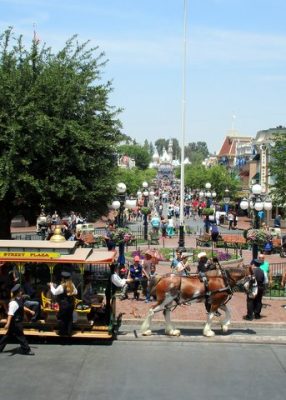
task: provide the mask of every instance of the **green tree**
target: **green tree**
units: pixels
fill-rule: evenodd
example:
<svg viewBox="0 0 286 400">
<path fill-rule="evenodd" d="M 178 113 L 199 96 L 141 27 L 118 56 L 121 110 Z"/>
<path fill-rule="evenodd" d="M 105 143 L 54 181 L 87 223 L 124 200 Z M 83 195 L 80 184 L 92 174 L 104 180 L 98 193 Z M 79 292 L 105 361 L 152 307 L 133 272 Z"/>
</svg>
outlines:
<svg viewBox="0 0 286 400">
<path fill-rule="evenodd" d="M 149 165 L 151 161 L 151 156 L 148 149 L 144 146 L 138 145 L 140 144 L 137 144 L 133 145 L 122 145 L 118 147 L 118 153 L 122 155 L 126 155 L 134 159 L 135 161 L 136 167 L 143 170 L 148 168 Z"/>
<path fill-rule="evenodd" d="M 158 152 L 160 156 L 162 156 L 164 147 L 167 151 L 168 145 L 168 140 L 164 139 L 159 139 L 155 141 L 155 147 L 156 147 Z"/>
<path fill-rule="evenodd" d="M 275 182 L 270 188 L 272 197 L 274 201 L 277 205 L 286 203 L 286 156 L 285 158 L 286 150 L 286 138 L 284 134 L 279 134 L 274 136 L 274 145 L 271 149 L 271 161 L 269 165 L 270 175 L 274 178 Z"/>
<path fill-rule="evenodd" d="M 185 151 L 185 156 L 189 158 L 190 162 L 193 164 L 201 164 L 202 161 L 207 157 L 208 157 L 209 153 L 206 142 L 200 142 L 194 143 L 196 142 L 191 142 L 186 146 Z"/>
<path fill-rule="evenodd" d="M 180 159 L 181 155 L 181 150 L 178 139 L 176 138 L 172 138 L 173 146 L 173 159 Z"/>
<path fill-rule="evenodd" d="M 152 181 L 156 176 L 156 170 L 150 168 L 145 170 L 141 170 L 137 168 L 128 169 L 124 168 L 119 168 L 116 175 L 116 179 L 117 183 L 122 182 L 126 184 L 126 189 L 127 195 L 132 196 L 130 197 L 136 198 L 137 192 L 138 190 L 142 190 L 142 184 L 145 180 L 151 187 Z"/>
<path fill-rule="evenodd" d="M 218 165 L 208 168 L 201 165 L 187 165 L 185 168 L 185 186 L 189 188 L 195 189 L 199 189 L 205 190 L 205 185 L 208 181 L 212 185 L 211 190 L 214 190 L 216 192 L 218 200 L 222 200 L 225 193 L 225 189 L 228 189 L 231 197 L 234 198 L 237 191 L 240 187 L 239 185 L 239 181 L 235 179 L 232 175 L 224 166 Z M 176 171 L 176 176 L 180 178 L 180 167 Z"/>
<path fill-rule="evenodd" d="M 67 41 L 63 49 L 54 55 L 49 47 L 41 46 L 33 39 L 30 50 L 25 48 L 21 37 L 15 38 L 10 27 L 0 37 L 0 222 L 0 238 L 10 238 L 10 221 L 16 214 L 21 213 L 33 219 L 39 211 L 39 205 L 44 204 L 47 209 L 56 209 L 62 212 L 74 209 L 84 213 L 88 210 L 100 215 L 106 211 L 108 202 L 114 193 L 115 181 L 114 172 L 116 168 L 115 157 L 116 144 L 123 138 L 120 132 L 121 123 L 117 118 L 119 110 L 108 105 L 108 97 L 112 88 L 110 82 L 104 83 L 100 82 L 100 73 L 105 64 L 103 52 L 98 54 L 98 48 L 88 48 L 88 42 L 81 44 L 73 37 Z"/>
</svg>

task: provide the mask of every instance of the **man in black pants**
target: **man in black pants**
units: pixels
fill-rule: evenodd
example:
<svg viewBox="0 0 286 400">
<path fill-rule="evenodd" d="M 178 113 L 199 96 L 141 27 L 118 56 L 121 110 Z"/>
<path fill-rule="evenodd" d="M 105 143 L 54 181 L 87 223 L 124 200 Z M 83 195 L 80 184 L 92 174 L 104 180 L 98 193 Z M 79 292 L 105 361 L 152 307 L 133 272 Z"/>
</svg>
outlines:
<svg viewBox="0 0 286 400">
<path fill-rule="evenodd" d="M 34 311 L 24 307 L 24 303 L 21 294 L 21 288 L 19 284 L 17 284 L 12 288 L 11 293 L 12 297 L 9 305 L 7 322 L 4 328 L 7 329 L 6 334 L 1 338 L 0 343 L 0 352 L 4 352 L 3 351 L 10 337 L 14 337 L 20 342 L 21 350 L 22 354 L 29 355 L 35 355 L 31 350 L 27 340 L 24 335 L 23 330 L 23 325 L 24 311 L 31 313 L 34 317 Z"/>
<path fill-rule="evenodd" d="M 206 274 L 206 272 L 211 270 L 213 265 L 208 259 L 207 255 L 205 252 L 201 252 L 197 254 L 198 260 L 197 270 L 200 280 L 204 283 L 206 292 L 208 291 L 208 280 Z M 205 306 L 207 313 L 209 313 L 211 308 L 211 305 L 209 301 L 210 300 L 209 296 L 206 296 L 205 301 Z M 219 311 L 215 311 L 215 316 L 219 317 L 221 314 Z"/>
<path fill-rule="evenodd" d="M 261 319 L 262 299 L 264 291 L 264 286 L 265 278 L 264 273 L 262 269 L 260 269 L 260 264 L 261 266 L 262 262 L 256 259 L 254 260 L 253 260 L 251 264 L 252 264 L 253 275 L 255 278 L 257 282 L 258 291 L 256 297 L 252 298 L 247 295 L 247 315 L 244 316 L 243 319 L 250 321 L 254 318 L 257 319 Z"/>
</svg>

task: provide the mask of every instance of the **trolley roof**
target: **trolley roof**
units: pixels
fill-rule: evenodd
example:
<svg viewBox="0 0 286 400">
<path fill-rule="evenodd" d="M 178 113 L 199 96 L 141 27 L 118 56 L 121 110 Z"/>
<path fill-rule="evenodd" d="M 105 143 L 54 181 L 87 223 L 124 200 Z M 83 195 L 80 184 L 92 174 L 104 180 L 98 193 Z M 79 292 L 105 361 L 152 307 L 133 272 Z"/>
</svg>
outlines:
<svg viewBox="0 0 286 400">
<path fill-rule="evenodd" d="M 88 248 L 79 248 L 76 241 L 55 242 L 36 240 L 0 240 L 0 262 L 3 263 L 7 262 L 38 263 L 68 263 L 91 264 L 108 264 L 113 262 L 117 251 L 111 251 Z"/>
</svg>

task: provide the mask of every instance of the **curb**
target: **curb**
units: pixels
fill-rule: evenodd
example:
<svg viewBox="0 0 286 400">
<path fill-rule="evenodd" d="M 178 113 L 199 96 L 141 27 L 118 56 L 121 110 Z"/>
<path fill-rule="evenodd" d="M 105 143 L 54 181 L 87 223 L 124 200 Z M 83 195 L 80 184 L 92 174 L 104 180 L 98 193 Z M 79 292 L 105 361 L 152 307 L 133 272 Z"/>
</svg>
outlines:
<svg viewBox="0 0 286 400">
<path fill-rule="evenodd" d="M 231 325 L 229 331 L 226 333 L 222 333 L 219 324 L 214 324 L 213 328 L 216 334 L 214 337 L 206 337 L 202 335 L 202 322 L 200 321 L 192 322 L 192 326 L 188 323 L 186 327 L 186 321 L 182 321 L 175 326 L 181 329 L 181 335 L 172 337 L 164 335 L 164 323 L 160 321 L 154 321 L 152 335 L 143 337 L 140 331 L 140 325 L 132 323 L 134 324 L 126 324 L 120 327 L 117 337 L 117 341 L 124 342 L 144 342 L 193 343 L 202 343 L 251 344 L 285 345 L 286 345 L 286 324 L 266 324 L 258 326 L 247 323 L 243 325 L 239 323 Z"/>
<path fill-rule="evenodd" d="M 250 322 L 244 321 L 232 321 L 230 324 L 230 328 L 242 329 L 251 328 L 266 329 L 270 329 L 285 330 L 285 336 L 286 334 L 286 322 L 268 322 L 248 321 Z M 206 321 L 202 320 L 194 320 L 190 321 L 186 320 L 172 320 L 172 324 L 178 326 L 186 328 L 194 328 L 201 329 Z M 125 319 L 121 321 L 121 326 L 138 326 L 138 330 L 145 319 Z M 152 320 L 152 327 L 159 327 L 164 328 L 165 324 L 165 320 Z M 216 328 L 220 327 L 220 321 L 213 321 L 212 324 L 213 327 Z"/>
<path fill-rule="evenodd" d="M 219 344 L 223 343 L 228 344 L 255 344 L 260 345 L 264 344 L 271 345 L 286 345 L 286 336 L 277 336 L 273 337 L 269 336 L 255 336 L 247 335 L 249 336 L 235 335 L 221 336 L 217 334 L 217 335 L 213 337 L 195 336 L 190 336 L 182 335 L 178 337 L 171 337 L 164 335 L 154 333 L 150 336 L 143 336 L 135 331 L 133 333 L 125 334 L 118 334 L 117 341 L 124 342 L 139 342 L 176 343 L 208 343 Z"/>
</svg>

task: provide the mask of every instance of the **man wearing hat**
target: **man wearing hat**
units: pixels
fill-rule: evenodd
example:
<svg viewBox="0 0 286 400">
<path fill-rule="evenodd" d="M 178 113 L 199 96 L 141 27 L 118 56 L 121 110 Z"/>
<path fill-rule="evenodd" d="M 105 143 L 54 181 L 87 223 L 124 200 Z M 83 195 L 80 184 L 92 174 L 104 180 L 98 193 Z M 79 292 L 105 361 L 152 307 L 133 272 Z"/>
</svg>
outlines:
<svg viewBox="0 0 286 400">
<path fill-rule="evenodd" d="M 59 320 L 59 335 L 71 336 L 72 331 L 74 304 L 75 297 L 78 293 L 76 288 L 71 279 L 71 274 L 66 271 L 61 272 L 62 280 L 61 284 L 55 287 L 53 283 L 50 283 L 50 289 L 52 294 L 58 296 L 59 308 L 58 318 Z"/>
<path fill-rule="evenodd" d="M 27 312 L 34 316 L 35 312 L 24 306 L 24 304 L 21 293 L 21 288 L 20 284 L 16 284 L 11 291 L 11 301 L 9 302 L 8 315 L 7 322 L 4 328 L 7 329 L 6 334 L 1 338 L 0 343 L 0 352 L 3 352 L 9 338 L 14 337 L 20 342 L 21 350 L 22 354 L 27 355 L 35 355 L 31 350 L 27 340 L 24 335 L 23 330 L 23 326 L 24 312 Z"/>
<path fill-rule="evenodd" d="M 142 279 L 142 266 L 140 263 L 140 256 L 136 255 L 133 260 L 133 264 L 130 266 L 128 275 L 127 277 L 130 282 L 131 279 L 132 283 L 132 288 L 134 295 L 134 299 L 139 300 L 139 294 L 138 290 L 140 283 Z"/>
<path fill-rule="evenodd" d="M 257 282 L 258 292 L 255 298 L 250 297 L 248 293 L 247 298 L 247 314 L 242 318 L 250 321 L 254 319 L 253 318 L 257 319 L 261 318 L 262 300 L 264 290 L 265 276 L 263 271 L 260 267 L 262 263 L 259 259 L 254 259 L 251 263 L 251 267 L 253 276 L 256 280 Z"/>
<path fill-rule="evenodd" d="M 208 260 L 206 252 L 201 252 L 197 254 L 198 260 L 197 270 L 199 274 L 202 278 L 205 277 L 205 273 L 209 270 L 209 267 Z"/>
<path fill-rule="evenodd" d="M 198 260 L 197 271 L 202 282 L 204 283 L 206 292 L 208 291 L 208 280 L 206 274 L 206 272 L 211 270 L 211 266 L 213 265 L 208 260 L 208 258 L 206 252 L 201 252 L 197 254 Z M 211 308 L 211 305 L 209 301 L 209 296 L 206 296 L 205 302 L 205 306 L 207 313 L 209 313 Z M 214 314 L 219 317 L 221 315 L 218 311 Z"/>
</svg>

